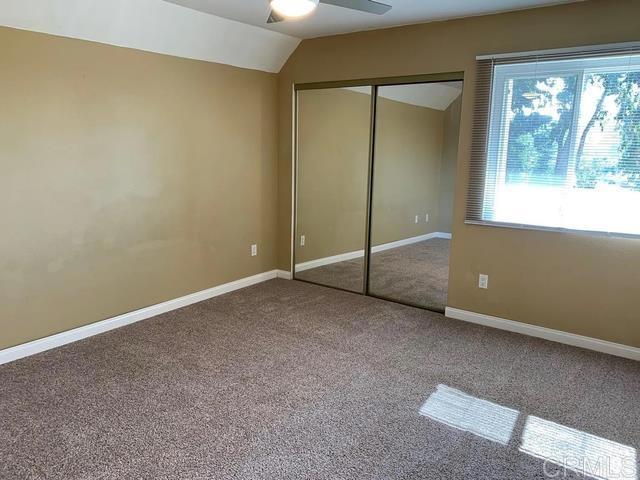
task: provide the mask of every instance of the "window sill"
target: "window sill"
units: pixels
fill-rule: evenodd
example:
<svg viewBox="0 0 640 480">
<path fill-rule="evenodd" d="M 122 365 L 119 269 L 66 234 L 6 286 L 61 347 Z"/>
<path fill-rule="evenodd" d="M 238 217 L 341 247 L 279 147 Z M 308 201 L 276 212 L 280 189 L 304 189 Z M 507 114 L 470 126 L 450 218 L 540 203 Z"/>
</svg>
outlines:
<svg viewBox="0 0 640 480">
<path fill-rule="evenodd" d="M 574 229 L 558 227 L 550 227 L 534 225 L 509 223 L 504 222 L 488 221 L 466 220 L 463 222 L 467 225 L 472 225 L 492 227 L 521 230 L 538 231 L 589 236 L 597 237 L 616 238 L 627 238 L 640 239 L 640 234 L 586 230 Z"/>
</svg>

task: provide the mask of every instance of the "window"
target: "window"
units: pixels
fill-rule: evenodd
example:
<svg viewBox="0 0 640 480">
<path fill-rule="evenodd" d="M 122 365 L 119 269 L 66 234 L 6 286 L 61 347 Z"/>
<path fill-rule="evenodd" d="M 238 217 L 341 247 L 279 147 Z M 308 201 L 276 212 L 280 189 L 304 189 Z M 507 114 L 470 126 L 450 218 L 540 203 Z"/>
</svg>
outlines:
<svg viewBox="0 0 640 480">
<path fill-rule="evenodd" d="M 640 49 L 563 54 L 551 54 L 526 57 L 479 60 L 478 92 L 472 156 L 471 184 L 467 220 L 471 222 L 629 234 L 640 234 Z"/>
</svg>

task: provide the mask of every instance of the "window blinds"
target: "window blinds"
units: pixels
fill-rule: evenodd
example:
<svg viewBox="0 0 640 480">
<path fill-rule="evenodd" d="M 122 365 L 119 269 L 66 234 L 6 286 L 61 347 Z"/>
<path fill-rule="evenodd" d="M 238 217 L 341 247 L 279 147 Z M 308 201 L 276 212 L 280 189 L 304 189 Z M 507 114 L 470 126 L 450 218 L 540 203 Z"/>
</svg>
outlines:
<svg viewBox="0 0 640 480">
<path fill-rule="evenodd" d="M 477 62 L 476 92 L 466 222 L 509 226 L 583 230 L 598 232 L 640 234 L 640 44 L 596 47 L 581 51 L 554 51 L 479 58 Z"/>
</svg>

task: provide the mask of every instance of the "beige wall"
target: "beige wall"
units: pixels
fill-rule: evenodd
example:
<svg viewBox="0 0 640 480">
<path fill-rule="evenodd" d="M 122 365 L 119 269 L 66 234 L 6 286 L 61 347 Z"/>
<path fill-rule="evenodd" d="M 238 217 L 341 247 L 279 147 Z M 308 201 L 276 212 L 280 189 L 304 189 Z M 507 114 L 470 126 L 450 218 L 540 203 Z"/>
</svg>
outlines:
<svg viewBox="0 0 640 480">
<path fill-rule="evenodd" d="M 339 88 L 307 90 L 298 92 L 298 190 L 296 250 L 296 263 L 303 262 L 364 249 L 365 236 L 371 96 Z M 436 231 L 438 224 L 440 167 L 443 149 L 443 132 L 445 112 L 380 98 L 378 102 L 372 243 L 377 245 Z M 300 235 L 305 235 L 305 246 L 300 245 Z M 425 216 L 430 213 L 430 223 L 426 223 Z M 419 224 L 415 223 L 415 215 L 419 215 Z"/>
<path fill-rule="evenodd" d="M 2 232 L 0 242 L 0 349 L 275 268 L 277 93 L 276 75 L 9 29 L 0 27 L 0 89 L 3 93 L 0 111 L 0 179 Z M 250 243 L 259 243 L 259 256 L 250 258 Z"/>
<path fill-rule="evenodd" d="M 437 230 L 441 232 L 451 233 L 452 229 L 456 171 L 460 128 L 460 118 L 462 102 L 462 97 L 460 96 L 445 110 L 444 116 L 443 148 L 439 184 L 439 194 L 438 205 Z"/>
<path fill-rule="evenodd" d="M 591 0 L 573 4 L 495 15 L 308 40 L 301 43 L 279 75 L 280 100 L 279 183 L 279 266 L 289 268 L 289 244 L 291 157 L 291 91 L 293 83 L 464 71 L 465 77 L 455 195 L 449 302 L 450 306 L 640 347 L 640 324 L 637 311 L 638 278 L 640 270 L 640 241 L 636 239 L 598 237 L 578 234 L 520 230 L 464 225 L 475 81 L 475 56 L 479 54 L 522 51 L 639 40 L 640 1 L 634 0 Z M 490 274 L 490 288 L 482 291 L 476 287 L 479 272 Z"/>
<path fill-rule="evenodd" d="M 443 147 L 444 111 L 435 110 L 379 98 L 377 107 L 372 224 L 372 245 L 378 245 L 437 231 L 439 207 L 439 185 Z M 426 223 L 425 214 L 430 214 L 430 222 Z M 417 214 L 419 223 L 414 223 Z"/>
</svg>

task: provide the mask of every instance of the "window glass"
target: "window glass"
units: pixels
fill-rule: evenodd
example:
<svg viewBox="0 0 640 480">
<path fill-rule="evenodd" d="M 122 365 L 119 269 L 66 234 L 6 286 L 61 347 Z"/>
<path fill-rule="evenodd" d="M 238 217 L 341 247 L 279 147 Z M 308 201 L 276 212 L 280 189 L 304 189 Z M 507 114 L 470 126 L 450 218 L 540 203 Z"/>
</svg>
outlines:
<svg viewBox="0 0 640 480">
<path fill-rule="evenodd" d="M 495 65 L 487 158 L 487 168 L 482 219 L 496 222 L 584 230 L 640 234 L 640 55 Z"/>
</svg>

